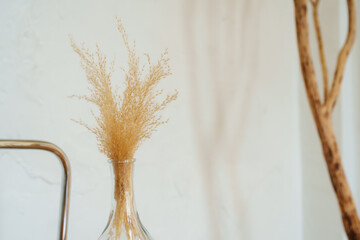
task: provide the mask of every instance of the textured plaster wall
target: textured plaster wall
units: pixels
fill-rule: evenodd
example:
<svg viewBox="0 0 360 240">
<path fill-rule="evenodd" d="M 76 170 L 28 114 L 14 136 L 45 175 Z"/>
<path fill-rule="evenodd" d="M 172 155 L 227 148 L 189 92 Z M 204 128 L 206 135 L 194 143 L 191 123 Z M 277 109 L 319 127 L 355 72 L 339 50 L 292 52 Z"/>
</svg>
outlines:
<svg viewBox="0 0 360 240">
<path fill-rule="evenodd" d="M 164 89 L 170 91 L 176 88 L 180 91 L 179 99 L 166 110 L 165 115 L 171 120 L 138 150 L 136 155 L 135 186 L 136 202 L 142 221 L 156 240 L 205 240 L 214 239 L 204 177 L 206 163 L 198 150 L 199 142 L 192 113 L 193 98 L 192 94 L 194 65 L 200 82 L 202 99 L 211 98 L 213 89 L 209 83 L 213 66 L 211 60 L 216 59 L 218 71 L 217 86 L 230 85 L 240 89 L 235 101 L 245 102 L 246 109 L 239 112 L 247 116 L 240 133 L 241 144 L 237 145 L 234 160 L 218 158 L 213 177 L 216 184 L 218 223 L 221 239 L 285 240 L 310 239 L 342 239 L 343 233 L 338 210 L 321 154 L 320 147 L 305 96 L 299 69 L 293 15 L 292 1 L 176 1 L 154 0 L 145 1 L 43 0 L 2 0 L 0 6 L 0 139 L 36 139 L 54 142 L 66 152 L 71 162 L 73 177 L 68 240 L 97 240 L 108 218 L 110 189 L 109 169 L 105 157 L 98 152 L 95 139 L 87 130 L 71 121 L 71 117 L 92 123 L 89 106 L 67 96 L 86 93 L 87 84 L 77 56 L 73 53 L 69 43 L 69 33 L 78 42 L 84 41 L 91 49 L 97 42 L 110 58 L 115 56 L 118 66 L 126 64 L 126 52 L 115 26 L 115 16 L 121 17 L 131 39 L 136 39 L 138 53 L 147 52 L 155 58 L 165 47 L 169 49 L 173 74 L 161 84 Z M 61 170 L 54 156 L 43 152 L 1 150 L 0 155 L 0 239 L 9 240 L 30 239 L 57 239 Z M 360 130 L 358 84 L 360 51 L 357 45 L 346 73 L 342 98 L 338 107 L 335 120 L 351 183 L 358 203 L 359 183 L 359 136 Z M 342 42 L 347 23 L 344 4 L 335 0 L 328 3 L 321 20 L 328 23 L 324 28 L 330 67 L 335 63 L 336 50 Z M 239 65 L 231 76 L 223 73 L 224 52 L 236 51 Z M 200 104 L 205 124 L 211 125 L 212 102 Z M 238 177 L 236 182 L 231 182 L 227 170 L 232 162 Z M 231 197 L 231 185 L 237 186 L 240 202 L 234 202 Z M 229 45 L 225 36 L 228 25 L 236 41 Z M 118 70 L 113 78 L 121 88 L 121 74 Z M 186 22 L 190 16 L 193 31 L 191 37 Z M 195 51 L 190 51 L 189 39 L 195 39 L 192 46 Z M 214 12 L 214 19 L 207 17 Z"/>
</svg>

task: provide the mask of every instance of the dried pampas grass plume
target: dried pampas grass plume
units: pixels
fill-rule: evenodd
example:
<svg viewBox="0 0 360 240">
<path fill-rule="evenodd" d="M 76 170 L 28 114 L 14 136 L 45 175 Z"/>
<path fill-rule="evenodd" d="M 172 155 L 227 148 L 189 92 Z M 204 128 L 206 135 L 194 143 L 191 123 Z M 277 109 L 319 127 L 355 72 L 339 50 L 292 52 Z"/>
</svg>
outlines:
<svg viewBox="0 0 360 240">
<path fill-rule="evenodd" d="M 147 58 L 148 68 L 148 72 L 144 76 L 143 69 L 145 68 L 140 68 L 139 58 L 136 53 L 135 49 L 135 45 L 129 45 L 128 36 L 120 19 L 117 18 L 117 27 L 122 36 L 122 38 L 128 52 L 128 69 L 124 70 L 126 88 L 122 95 L 115 91 L 111 83 L 111 79 L 114 68 L 114 61 L 108 64 L 107 59 L 101 51 L 98 45 L 96 47 L 96 53 L 91 53 L 86 47 L 77 45 L 70 36 L 72 49 L 81 57 L 81 65 L 85 72 L 90 85 L 89 88 L 90 94 L 85 96 L 76 96 L 98 106 L 98 114 L 93 114 L 98 126 L 92 127 L 80 121 L 77 121 L 96 135 L 100 151 L 106 155 L 109 159 L 119 161 L 133 158 L 135 152 L 144 140 L 150 137 L 153 132 L 161 125 L 167 122 L 161 118 L 159 114 L 168 104 L 176 99 L 178 94 L 176 90 L 175 94 L 166 95 L 162 100 L 158 101 L 163 91 L 157 89 L 160 80 L 170 75 L 171 73 L 169 65 L 168 50 L 164 51 L 157 62 L 152 63 L 149 55 L 145 54 Z"/>
<path fill-rule="evenodd" d="M 81 65 L 85 72 L 89 83 L 89 94 L 77 97 L 96 105 L 98 109 L 97 114 L 92 113 L 98 125 L 92 127 L 82 121 L 76 121 L 96 135 L 100 151 L 106 155 L 112 162 L 115 179 L 114 188 L 114 198 L 116 202 L 113 224 L 109 233 L 118 240 L 124 231 L 130 240 L 132 236 L 140 236 L 141 232 L 136 224 L 137 222 L 136 215 L 131 208 L 132 215 L 127 213 L 128 199 L 133 199 L 132 182 L 132 165 L 120 163 L 133 158 L 135 152 L 144 140 L 150 138 L 151 134 L 161 125 L 167 122 L 161 118 L 160 113 L 171 102 L 177 98 L 177 91 L 173 94 L 163 96 L 163 91 L 158 89 L 158 85 L 161 80 L 171 74 L 167 49 L 163 52 L 157 62 L 152 63 L 147 53 L 148 72 L 144 75 L 143 66 L 140 70 L 139 58 L 136 53 L 135 44 L 130 46 L 127 34 L 120 20 L 117 19 L 118 29 L 122 36 L 123 41 L 128 52 L 128 70 L 123 69 L 125 77 L 125 89 L 123 94 L 119 94 L 112 85 L 111 80 L 114 69 L 114 61 L 108 63 L 106 58 L 97 45 L 95 54 L 91 52 L 84 46 L 79 47 L 70 36 L 72 49 L 80 56 Z"/>
</svg>

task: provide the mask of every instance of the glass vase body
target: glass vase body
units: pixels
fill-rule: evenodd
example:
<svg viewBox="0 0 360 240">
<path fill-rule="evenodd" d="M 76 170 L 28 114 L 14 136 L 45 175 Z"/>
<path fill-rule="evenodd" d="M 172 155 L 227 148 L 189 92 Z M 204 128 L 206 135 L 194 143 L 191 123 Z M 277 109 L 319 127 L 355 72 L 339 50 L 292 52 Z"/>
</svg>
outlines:
<svg viewBox="0 0 360 240">
<path fill-rule="evenodd" d="M 98 240 L 152 240 L 148 232 L 142 224 L 139 217 L 135 204 L 133 186 L 133 172 L 135 160 L 115 161 L 111 160 L 109 161 L 112 183 L 113 189 L 111 198 L 112 204 L 109 219 L 105 229 Z"/>
</svg>

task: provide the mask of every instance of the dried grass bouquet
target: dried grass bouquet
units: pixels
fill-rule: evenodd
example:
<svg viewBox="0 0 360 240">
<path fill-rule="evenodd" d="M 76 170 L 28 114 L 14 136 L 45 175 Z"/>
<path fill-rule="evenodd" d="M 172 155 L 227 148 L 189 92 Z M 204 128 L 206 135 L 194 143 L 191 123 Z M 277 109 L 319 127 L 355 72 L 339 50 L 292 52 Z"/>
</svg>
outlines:
<svg viewBox="0 0 360 240">
<path fill-rule="evenodd" d="M 75 96 L 79 98 L 96 105 L 98 110 L 94 115 L 97 125 L 92 127 L 82 121 L 76 121 L 96 135 L 100 151 L 106 155 L 111 161 L 114 169 L 115 181 L 114 197 L 117 203 L 114 218 L 116 229 L 112 229 L 112 233 L 116 236 L 120 236 L 123 231 L 128 232 L 135 231 L 132 220 L 126 220 L 125 201 L 123 197 L 125 193 L 132 193 L 132 183 L 131 179 L 132 173 L 132 165 L 120 164 L 127 160 L 133 160 L 135 152 L 144 140 L 150 138 L 151 134 L 161 125 L 167 122 L 159 114 L 168 104 L 176 99 L 178 94 L 177 91 L 173 94 L 163 96 L 163 91 L 158 89 L 159 82 L 171 74 L 167 49 L 161 54 L 159 60 L 154 63 L 151 60 L 149 55 L 145 54 L 147 60 L 148 70 L 146 74 L 144 72 L 145 67 L 140 65 L 139 58 L 135 50 L 135 41 L 133 45 L 129 44 L 128 36 L 122 24 L 120 19 L 117 19 L 117 27 L 121 35 L 128 53 L 128 69 L 122 68 L 125 78 L 125 90 L 121 95 L 112 84 L 112 74 L 114 71 L 114 61 L 108 64 L 106 56 L 102 53 L 98 45 L 96 47 L 96 52 L 92 53 L 86 47 L 77 45 L 72 38 L 70 38 L 72 48 L 79 56 L 81 60 L 81 65 L 85 72 L 89 85 L 89 94 L 84 96 Z M 120 228 L 125 225 L 125 229 Z"/>
</svg>

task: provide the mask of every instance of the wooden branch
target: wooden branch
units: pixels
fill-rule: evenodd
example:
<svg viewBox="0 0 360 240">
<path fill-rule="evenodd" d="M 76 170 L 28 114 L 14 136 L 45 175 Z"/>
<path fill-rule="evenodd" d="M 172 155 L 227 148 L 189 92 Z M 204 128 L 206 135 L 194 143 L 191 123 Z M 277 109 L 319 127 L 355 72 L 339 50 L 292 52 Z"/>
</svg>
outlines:
<svg viewBox="0 0 360 240">
<path fill-rule="evenodd" d="M 327 101 L 328 97 L 328 93 L 329 89 L 328 84 L 328 73 L 325 55 L 324 52 L 323 42 L 322 38 L 320 25 L 319 22 L 318 12 L 319 0 L 315 1 L 312 0 L 311 2 L 313 9 L 313 16 L 314 24 L 316 32 L 318 46 L 319 50 L 319 54 L 321 63 L 323 78 L 324 98 L 324 103 Z"/>
<path fill-rule="evenodd" d="M 347 235 L 350 240 L 360 240 L 360 222 L 352 195 L 342 164 L 342 162 L 335 135 L 331 118 L 332 108 L 329 108 L 328 105 L 332 107 L 334 99 L 336 100 L 340 86 L 341 78 L 336 78 L 337 82 L 333 82 L 333 87 L 327 100 L 324 105 L 320 103 L 319 95 L 310 48 L 307 18 L 307 0 L 294 0 L 295 6 L 295 13 L 297 36 L 299 54 L 302 73 L 309 102 L 313 115 L 321 142 L 323 151 L 333 188 L 336 194 L 341 212 L 343 224 Z M 339 55 L 337 67 L 337 72 L 336 77 L 339 72 L 344 70 L 345 63 L 355 36 L 351 36 L 355 28 L 355 12 L 353 0 L 347 0 L 349 11 L 349 30 L 348 39 Z M 318 4 L 319 0 L 312 0 L 311 4 Z"/>
<path fill-rule="evenodd" d="M 356 10 L 354 0 L 347 0 L 348 12 L 348 29 L 347 38 L 345 43 L 338 56 L 336 68 L 332 85 L 328 100 L 326 103 L 326 107 L 330 110 L 334 108 L 337 98 L 339 94 L 344 71 L 346 62 L 355 40 L 356 30 Z"/>
<path fill-rule="evenodd" d="M 295 5 L 296 27 L 297 32 L 298 48 L 300 58 L 300 62 L 305 84 L 306 91 L 310 105 L 313 115 L 317 115 L 319 110 L 321 106 L 318 88 L 316 80 L 315 72 L 314 67 L 312 61 L 309 40 L 309 36 L 308 25 L 306 20 L 307 16 L 307 7 L 306 0 L 295 0 Z"/>
</svg>

